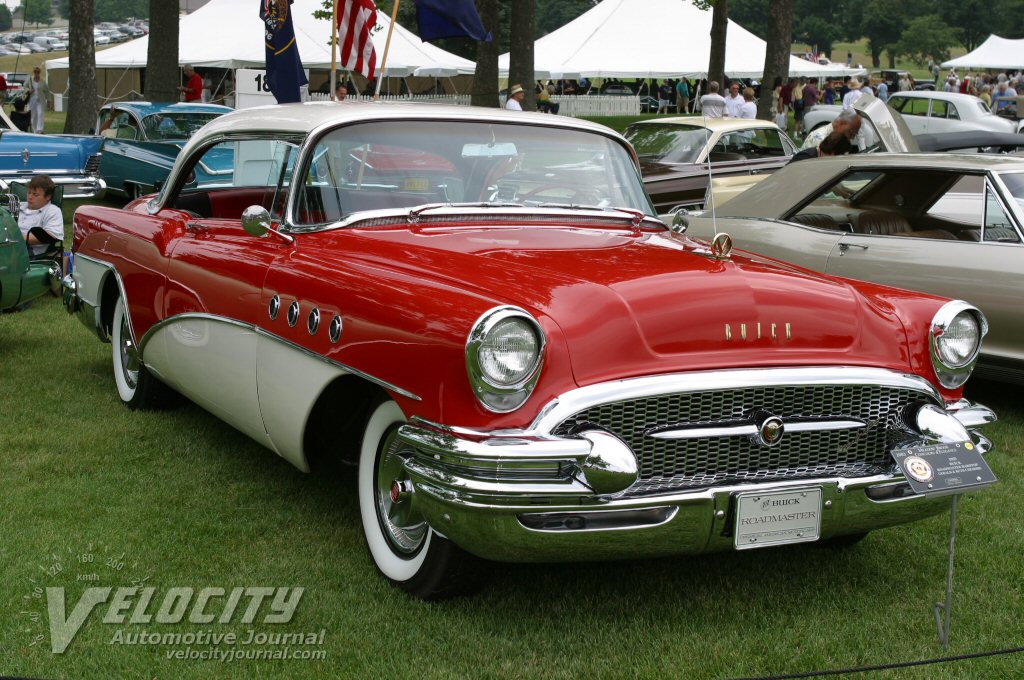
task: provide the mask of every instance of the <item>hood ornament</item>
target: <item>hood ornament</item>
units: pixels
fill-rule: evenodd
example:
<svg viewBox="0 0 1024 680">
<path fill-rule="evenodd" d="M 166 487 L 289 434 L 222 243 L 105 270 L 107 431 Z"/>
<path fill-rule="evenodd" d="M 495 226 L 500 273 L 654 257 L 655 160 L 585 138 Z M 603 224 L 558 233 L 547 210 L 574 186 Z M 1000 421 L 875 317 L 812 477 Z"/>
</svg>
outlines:
<svg viewBox="0 0 1024 680">
<path fill-rule="evenodd" d="M 728 234 L 723 232 L 716 235 L 711 244 L 711 254 L 717 259 L 728 259 L 733 247 L 733 243 L 731 238 Z"/>
</svg>

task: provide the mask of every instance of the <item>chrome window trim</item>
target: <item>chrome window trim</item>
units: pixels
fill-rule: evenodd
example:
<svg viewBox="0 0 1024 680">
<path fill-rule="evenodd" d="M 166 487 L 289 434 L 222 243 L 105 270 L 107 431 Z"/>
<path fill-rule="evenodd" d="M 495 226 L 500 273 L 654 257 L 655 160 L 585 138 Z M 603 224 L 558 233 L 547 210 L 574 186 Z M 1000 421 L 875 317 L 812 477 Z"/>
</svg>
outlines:
<svg viewBox="0 0 1024 680">
<path fill-rule="evenodd" d="M 231 325 L 251 331 L 268 339 L 285 345 L 306 355 L 369 381 L 386 389 L 416 401 L 422 401 L 421 397 L 411 392 L 382 379 L 348 365 L 325 356 L 269 331 L 254 325 L 218 315 L 204 312 L 191 312 L 171 316 L 156 322 L 145 334 L 137 346 L 141 359 L 144 355 L 145 347 L 156 331 L 178 321 L 194 319 L 203 320 Z"/>
<path fill-rule="evenodd" d="M 523 434 L 531 436 L 547 436 L 568 417 L 597 405 L 668 394 L 714 390 L 727 390 L 753 387 L 833 385 L 841 384 L 882 386 L 912 389 L 930 397 L 935 404 L 943 405 L 943 399 L 936 386 L 921 376 L 879 368 L 839 367 L 819 367 L 748 369 L 692 372 L 626 379 L 601 383 L 571 390 L 561 395 L 547 404 Z"/>
</svg>

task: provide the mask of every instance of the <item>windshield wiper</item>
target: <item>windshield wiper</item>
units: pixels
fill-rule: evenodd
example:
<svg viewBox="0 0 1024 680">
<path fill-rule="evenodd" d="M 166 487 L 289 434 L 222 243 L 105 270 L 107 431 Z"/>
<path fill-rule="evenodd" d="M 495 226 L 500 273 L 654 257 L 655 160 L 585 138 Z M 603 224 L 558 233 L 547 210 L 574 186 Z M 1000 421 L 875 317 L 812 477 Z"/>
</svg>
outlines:
<svg viewBox="0 0 1024 680">
<path fill-rule="evenodd" d="M 480 202 L 439 203 L 423 205 L 410 209 L 408 213 L 408 220 L 415 221 L 424 213 L 428 211 L 449 208 L 479 208 L 502 207 L 511 207 L 522 208 L 527 206 L 521 203 L 508 201 L 504 202 L 491 202 L 484 201 Z"/>
<path fill-rule="evenodd" d="M 561 208 L 577 210 L 607 212 L 620 212 L 632 215 L 637 225 L 648 216 L 642 211 L 632 208 L 624 207 L 604 206 L 583 204 L 563 203 L 546 202 L 535 205 L 536 207 L 543 208 Z"/>
</svg>

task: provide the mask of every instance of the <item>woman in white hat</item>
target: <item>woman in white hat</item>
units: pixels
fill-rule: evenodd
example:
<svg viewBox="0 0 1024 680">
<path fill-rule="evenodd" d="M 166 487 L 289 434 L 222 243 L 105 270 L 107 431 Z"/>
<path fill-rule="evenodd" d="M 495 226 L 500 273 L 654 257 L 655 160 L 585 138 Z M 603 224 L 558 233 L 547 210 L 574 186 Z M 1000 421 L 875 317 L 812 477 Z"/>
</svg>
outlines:
<svg viewBox="0 0 1024 680">
<path fill-rule="evenodd" d="M 860 80 L 855 77 L 850 80 L 848 85 L 849 91 L 844 96 L 842 102 L 843 108 L 844 110 L 852 108 L 854 104 L 862 95 L 862 84 Z"/>
<path fill-rule="evenodd" d="M 509 110 L 522 111 L 521 103 L 525 97 L 525 93 L 521 85 L 517 84 L 511 86 L 505 108 Z"/>
</svg>

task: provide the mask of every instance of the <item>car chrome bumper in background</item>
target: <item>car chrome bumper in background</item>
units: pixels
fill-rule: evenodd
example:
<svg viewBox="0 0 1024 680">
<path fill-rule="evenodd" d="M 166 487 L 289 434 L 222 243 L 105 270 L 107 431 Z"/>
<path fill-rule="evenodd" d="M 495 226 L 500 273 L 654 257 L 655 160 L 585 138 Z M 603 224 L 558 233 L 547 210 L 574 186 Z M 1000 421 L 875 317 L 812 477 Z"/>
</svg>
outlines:
<svg viewBox="0 0 1024 680">
<path fill-rule="evenodd" d="M 64 173 L 53 171 L 39 171 L 39 172 L 11 174 L 7 172 L 0 177 L 0 182 L 3 190 L 6 190 L 6 182 L 10 181 L 28 183 L 35 174 L 43 173 L 49 175 L 55 184 L 64 187 L 63 199 L 100 199 L 105 195 L 107 186 L 103 179 L 91 175 Z"/>
<path fill-rule="evenodd" d="M 686 554 L 733 549 L 736 494 L 820 487 L 822 494 L 820 539 L 884 528 L 943 512 L 950 501 L 913 495 L 902 474 L 842 477 L 831 475 L 750 483 L 738 482 L 649 494 L 621 493 L 637 479 L 636 461 L 602 438 L 587 432 L 575 438 L 504 432 L 488 434 L 444 428 L 417 419 L 399 429 L 414 506 L 435 530 L 480 557 L 504 561 L 551 561 L 624 558 Z M 946 406 L 950 432 L 960 432 L 996 420 L 993 411 L 963 400 Z M 977 431 L 967 430 L 970 439 L 985 453 L 992 444 Z M 950 438 L 942 430 L 932 433 L 932 442 Z"/>
</svg>

